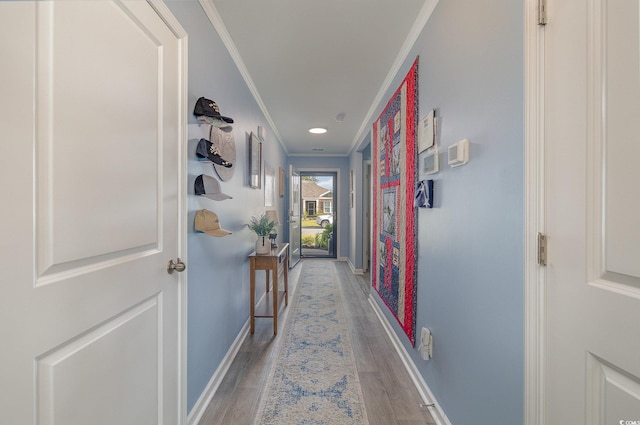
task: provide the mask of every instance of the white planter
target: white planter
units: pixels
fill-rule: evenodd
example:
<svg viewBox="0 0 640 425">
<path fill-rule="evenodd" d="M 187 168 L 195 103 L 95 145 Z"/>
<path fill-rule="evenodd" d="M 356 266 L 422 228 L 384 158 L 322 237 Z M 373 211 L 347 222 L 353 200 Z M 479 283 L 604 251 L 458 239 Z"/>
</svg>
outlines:
<svg viewBox="0 0 640 425">
<path fill-rule="evenodd" d="M 256 242 L 256 254 L 267 254 L 269 253 L 271 248 L 271 244 L 269 239 L 268 236 L 258 236 L 258 238 Z"/>
</svg>

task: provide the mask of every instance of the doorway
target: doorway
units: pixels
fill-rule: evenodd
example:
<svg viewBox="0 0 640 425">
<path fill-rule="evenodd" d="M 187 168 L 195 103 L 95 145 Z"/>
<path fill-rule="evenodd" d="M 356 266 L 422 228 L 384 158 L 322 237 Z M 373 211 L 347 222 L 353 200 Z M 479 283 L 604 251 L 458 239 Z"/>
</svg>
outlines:
<svg viewBox="0 0 640 425">
<path fill-rule="evenodd" d="M 530 382 L 526 389 L 527 424 L 559 424 L 563 423 L 602 424 L 635 423 L 640 416 L 640 367 L 637 325 L 640 321 L 640 221 L 637 214 L 640 203 L 634 193 L 640 174 L 633 160 L 640 154 L 634 112 L 639 109 L 640 87 L 638 83 L 639 41 L 638 2 L 585 2 L 569 0 L 550 11 L 555 24 L 538 28 L 531 19 L 529 66 L 531 70 L 527 99 L 530 109 L 527 161 L 527 197 L 530 204 L 526 215 L 529 250 L 527 291 L 527 377 Z"/>
<path fill-rule="evenodd" d="M 370 267 L 370 261 L 371 255 L 370 246 L 371 240 L 370 236 L 371 228 L 371 178 L 371 160 L 366 160 L 363 164 L 362 214 L 363 218 L 362 252 L 363 260 L 362 268 L 365 275 L 369 273 Z"/>
<path fill-rule="evenodd" d="M 310 258 L 324 257 L 329 258 L 336 258 L 337 222 L 337 208 L 336 199 L 337 173 L 333 172 L 311 171 L 300 171 L 301 181 L 301 189 L 300 193 L 302 209 L 301 214 L 302 218 L 301 233 L 301 253 L 303 257 Z"/>
<path fill-rule="evenodd" d="M 3 34 L 24 34 L 1 46 L 0 74 L 4 81 L 0 103 L 3 119 L 0 136 L 7 151 L 0 161 L 0 175 L 3 182 L 0 192 L 2 199 L 11 199 L 10 210 L 3 209 L 0 225 L 0 280 L 2 287 L 0 333 L 3 343 L 0 424 L 121 424 L 186 424 L 186 274 L 179 256 L 186 260 L 186 145 L 186 93 L 187 35 L 164 5 L 154 2 L 54 2 L 3 2 L 0 23 Z M 84 113 L 85 105 L 97 105 L 109 114 L 108 123 L 100 114 Z M 86 158 L 101 158 L 89 164 Z"/>
</svg>

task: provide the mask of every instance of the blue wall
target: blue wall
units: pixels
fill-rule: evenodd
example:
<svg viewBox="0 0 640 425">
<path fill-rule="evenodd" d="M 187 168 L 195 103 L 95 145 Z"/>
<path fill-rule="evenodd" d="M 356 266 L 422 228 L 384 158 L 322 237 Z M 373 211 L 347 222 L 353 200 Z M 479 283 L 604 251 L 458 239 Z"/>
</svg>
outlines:
<svg viewBox="0 0 640 425">
<path fill-rule="evenodd" d="M 218 102 L 222 114 L 235 120 L 233 131 L 236 144 L 236 159 L 234 175 L 229 181 L 221 182 L 222 191 L 234 198 L 223 201 L 216 201 L 193 195 L 193 181 L 197 175 L 205 173 L 218 178 L 212 165 L 198 162 L 195 156 L 195 146 L 201 137 L 208 138 L 208 127 L 197 123 L 191 115 L 188 127 L 188 186 L 189 194 L 188 207 L 190 227 L 188 237 L 188 380 L 187 411 L 191 410 L 249 317 L 249 264 L 247 256 L 253 251 L 256 237 L 245 226 L 251 217 L 264 211 L 264 191 L 248 187 L 247 157 L 248 133 L 257 131 L 258 124 L 266 129 L 266 136 L 263 145 L 263 156 L 275 169 L 286 164 L 285 153 L 277 141 L 233 61 L 197 1 L 167 1 L 168 6 L 189 35 L 189 52 L 188 99 L 190 111 L 198 97 L 203 96 Z M 196 210 L 204 208 L 214 211 L 219 217 L 221 226 L 234 234 L 218 238 L 195 232 L 192 225 Z M 283 198 L 277 198 L 276 205 L 280 219 L 285 216 Z M 260 273 L 258 279 L 265 279 Z"/>
<path fill-rule="evenodd" d="M 418 298 L 417 327 L 430 327 L 434 338 L 434 358 L 424 362 L 374 291 L 374 296 L 452 423 L 456 425 L 473 424 L 514 425 L 523 422 L 524 330 L 523 228 L 524 224 L 524 142 L 523 3 L 509 0 L 489 0 L 481 2 L 446 0 L 439 3 L 376 112 L 376 117 L 408 71 L 416 56 L 420 55 L 419 72 L 419 102 L 421 119 L 434 107 L 439 120 L 440 172 L 432 176 L 435 180 L 435 209 L 420 209 L 418 215 Z M 451 169 L 446 163 L 447 147 L 464 138 L 470 139 L 470 163 Z"/>
</svg>

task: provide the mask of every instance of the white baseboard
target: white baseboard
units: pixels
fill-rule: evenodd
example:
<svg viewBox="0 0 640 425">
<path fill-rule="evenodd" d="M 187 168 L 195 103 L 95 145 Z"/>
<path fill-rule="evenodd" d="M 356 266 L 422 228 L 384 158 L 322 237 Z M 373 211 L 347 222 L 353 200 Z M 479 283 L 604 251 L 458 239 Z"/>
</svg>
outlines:
<svg viewBox="0 0 640 425">
<path fill-rule="evenodd" d="M 235 358 L 242 345 L 249 334 L 250 326 L 250 319 L 249 317 L 233 342 L 219 366 L 216 370 L 205 388 L 189 413 L 187 419 L 187 425 L 197 425 L 202 417 L 206 409 L 209 405 Z M 285 324 L 290 309 L 285 309 L 281 316 L 279 315 L 280 320 Z M 293 290 L 291 297 L 295 296 L 298 286 L 297 284 L 293 286 Z M 257 303 L 262 302 L 266 296 L 265 292 Z"/>
<path fill-rule="evenodd" d="M 356 269 L 352 262 L 350 258 L 346 258 L 348 259 L 346 260 L 353 274 L 358 275 L 363 275 L 364 273 L 363 269 Z"/>
<path fill-rule="evenodd" d="M 372 295 L 369 295 L 369 302 L 374 310 L 385 330 L 389 336 L 404 365 L 419 393 L 423 401 L 437 425 L 451 425 L 451 423 L 435 398 L 433 394 L 400 340 Z"/>
<path fill-rule="evenodd" d="M 189 413 L 187 419 L 187 425 L 197 425 L 199 422 L 225 376 L 244 341 L 249 333 L 249 321 L 248 319 L 232 344 L 224 358 L 217 369 L 212 376 L 206 387 Z"/>
</svg>

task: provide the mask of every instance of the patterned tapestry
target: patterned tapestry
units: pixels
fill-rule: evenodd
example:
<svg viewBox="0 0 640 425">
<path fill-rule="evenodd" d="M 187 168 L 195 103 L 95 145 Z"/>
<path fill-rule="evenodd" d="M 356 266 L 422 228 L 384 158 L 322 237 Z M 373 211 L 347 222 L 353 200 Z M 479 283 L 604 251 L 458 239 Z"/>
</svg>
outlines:
<svg viewBox="0 0 640 425">
<path fill-rule="evenodd" d="M 373 250 L 372 285 L 394 315 L 412 343 L 415 344 L 416 304 L 416 272 L 415 261 L 416 251 L 414 193 L 416 178 L 416 152 L 418 112 L 418 60 L 417 57 L 411 69 L 374 124 L 373 131 L 373 190 L 374 194 L 373 227 L 374 240 L 378 247 Z"/>
</svg>

